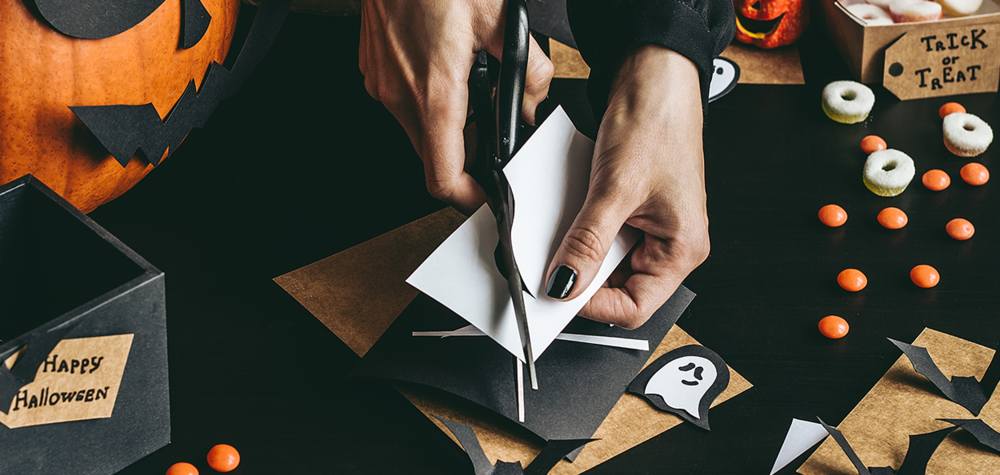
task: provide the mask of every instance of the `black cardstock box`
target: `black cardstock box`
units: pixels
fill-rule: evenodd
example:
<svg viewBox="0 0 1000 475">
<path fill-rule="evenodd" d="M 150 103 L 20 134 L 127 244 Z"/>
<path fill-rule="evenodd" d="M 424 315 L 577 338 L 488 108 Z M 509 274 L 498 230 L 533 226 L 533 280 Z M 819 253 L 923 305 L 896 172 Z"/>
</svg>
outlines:
<svg viewBox="0 0 1000 475">
<path fill-rule="evenodd" d="M 40 388 L 30 393 L 44 404 L 77 410 L 94 400 L 111 406 L 110 417 L 86 415 L 67 422 L 48 421 L 11 429 L 0 422 L 0 474 L 113 474 L 170 442 L 170 424 L 164 274 L 29 174 L 0 188 L 0 386 L 0 416 L 14 414 L 15 405 L 27 415 L 29 393 L 23 382 L 43 378 L 43 371 L 71 368 L 74 376 L 59 373 L 44 376 L 72 379 L 81 386 L 79 393 Z M 90 343 L 95 356 L 63 367 L 53 346 L 73 339 Z M 109 384 L 87 391 L 85 381 L 105 373 L 93 373 L 100 362 L 117 361 L 111 368 L 120 379 L 113 397 L 108 401 Z M 117 351 L 115 359 L 103 359 L 101 344 L 110 340 L 131 342 L 108 350 Z M 19 355 L 10 368 L 5 362 L 15 355 Z"/>
</svg>

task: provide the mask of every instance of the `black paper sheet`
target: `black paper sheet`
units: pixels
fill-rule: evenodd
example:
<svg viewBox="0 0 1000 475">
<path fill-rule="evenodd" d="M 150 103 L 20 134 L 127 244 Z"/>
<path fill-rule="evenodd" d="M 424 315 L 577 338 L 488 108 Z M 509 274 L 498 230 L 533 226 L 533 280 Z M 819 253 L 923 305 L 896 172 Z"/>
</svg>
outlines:
<svg viewBox="0 0 1000 475">
<path fill-rule="evenodd" d="M 631 331 L 576 317 L 564 331 L 568 333 L 586 334 L 648 340 L 650 351 L 642 351 L 555 340 L 536 362 L 540 390 L 532 390 L 529 384 L 524 384 L 525 422 L 518 422 L 517 391 L 515 376 L 515 357 L 488 337 L 414 337 L 411 332 L 453 330 L 467 325 L 466 321 L 422 293 L 410 304 L 365 356 L 351 374 L 356 377 L 379 378 L 416 383 L 443 390 L 483 406 L 519 424 L 545 440 L 573 440 L 590 438 L 623 394 L 628 383 L 639 371 L 693 298 L 694 293 L 682 286 L 641 328 Z"/>
<path fill-rule="evenodd" d="M 140 149 L 152 165 L 158 165 L 165 152 L 170 156 L 193 128 L 202 128 L 211 114 L 221 102 L 234 94 L 263 58 L 276 37 L 287 14 L 291 0 L 267 0 L 260 6 L 246 39 L 230 70 L 215 62 L 210 66 L 198 92 L 192 80 L 164 121 L 152 104 L 134 105 L 70 106 L 70 108 L 117 161 L 124 167 Z"/>
<path fill-rule="evenodd" d="M 103 39 L 119 34 L 136 26 L 163 4 L 165 0 L 24 0 L 28 2 L 33 2 L 41 15 L 54 29 L 67 36 L 86 39 Z"/>
</svg>

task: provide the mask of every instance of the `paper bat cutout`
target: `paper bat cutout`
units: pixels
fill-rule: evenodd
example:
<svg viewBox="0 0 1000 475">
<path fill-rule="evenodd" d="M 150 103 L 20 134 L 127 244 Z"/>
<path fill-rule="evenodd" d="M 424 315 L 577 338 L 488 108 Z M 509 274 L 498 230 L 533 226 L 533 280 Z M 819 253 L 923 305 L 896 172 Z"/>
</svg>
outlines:
<svg viewBox="0 0 1000 475">
<path fill-rule="evenodd" d="M 979 419 L 937 419 L 943 421 L 948 422 L 960 428 L 965 430 L 971 434 L 983 445 L 988 447 L 996 452 L 1000 452 L 1000 433 L 993 429 L 983 421 Z"/>
<path fill-rule="evenodd" d="M 165 120 L 161 120 L 153 104 L 135 105 L 70 106 L 70 108 L 123 168 L 140 149 L 152 165 L 158 165 L 165 153 L 170 156 L 192 129 L 203 127 L 211 114 L 221 101 L 233 95 L 263 58 L 279 31 L 290 7 L 290 0 L 268 0 L 260 6 L 246 39 L 231 69 L 212 62 L 198 92 L 192 79 Z"/>
<path fill-rule="evenodd" d="M 842 449 L 851 461 L 857 470 L 859 475 L 925 475 L 928 462 L 933 454 L 946 437 L 959 428 L 955 426 L 928 433 L 909 436 L 909 446 L 903 462 L 897 471 L 889 467 L 866 467 L 840 431 L 828 425 L 820 419 L 819 421 Z"/>
<path fill-rule="evenodd" d="M 4 362 L 12 353 L 3 355 L 0 359 L 0 412 L 7 414 L 13 399 L 24 385 L 33 382 L 39 368 L 59 342 L 70 334 L 75 325 L 69 324 L 47 331 L 36 331 L 29 336 L 25 350 L 16 361 L 12 368 L 8 368 Z"/>
<path fill-rule="evenodd" d="M 527 468 L 522 469 L 519 462 L 511 463 L 500 461 L 494 466 L 490 462 L 484 452 L 472 427 L 469 425 L 448 420 L 435 415 L 434 417 L 443 423 L 458 440 L 472 462 L 475 475 L 545 475 L 563 458 L 572 452 L 595 439 L 561 440 L 550 440 Z"/>
<path fill-rule="evenodd" d="M 163 4 L 165 0 L 24 0 L 29 3 L 33 2 L 38 12 L 54 29 L 67 36 L 84 39 L 102 39 L 117 35 L 130 29 L 139 24 Z M 186 49 L 195 45 L 202 37 L 207 29 L 211 17 L 200 0 L 183 0 L 182 47 Z"/>
<path fill-rule="evenodd" d="M 699 345 L 688 345 L 671 351 L 660 357 L 639 373 L 628 386 L 628 391 L 644 398 L 659 410 L 672 413 L 706 430 L 710 430 L 708 419 L 708 413 L 712 403 L 725 389 L 728 385 L 730 377 L 728 366 L 717 353 L 707 348 Z"/>
<path fill-rule="evenodd" d="M 942 373 L 925 348 L 911 345 L 890 338 L 889 341 L 902 350 L 912 364 L 915 371 L 928 379 L 950 400 L 962 406 L 977 416 L 994 391 L 1000 378 L 1000 364 L 996 364 L 997 358 L 992 360 L 981 382 L 972 377 L 953 376 L 950 380 Z"/>
</svg>

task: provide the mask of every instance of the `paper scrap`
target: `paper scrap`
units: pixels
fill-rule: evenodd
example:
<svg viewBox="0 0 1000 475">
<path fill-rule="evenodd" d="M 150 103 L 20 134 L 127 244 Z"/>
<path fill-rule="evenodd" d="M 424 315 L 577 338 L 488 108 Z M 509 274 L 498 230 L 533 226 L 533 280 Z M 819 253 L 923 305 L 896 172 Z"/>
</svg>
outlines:
<svg viewBox="0 0 1000 475">
<path fill-rule="evenodd" d="M 811 448 L 826 438 L 828 434 L 826 430 L 821 424 L 793 418 L 790 426 L 769 475 L 773 475 Z"/>
<path fill-rule="evenodd" d="M 563 332 L 556 336 L 556 340 L 577 342 L 582 343 L 645 351 L 649 351 L 649 345 L 648 340 L 605 336 L 568 333 Z M 444 338 L 449 337 L 472 336 L 486 336 L 483 332 L 471 325 L 467 325 L 458 329 L 449 331 L 415 331 L 411 332 L 412 336 L 417 337 L 437 337 Z"/>
<path fill-rule="evenodd" d="M 534 357 L 538 359 L 562 330 L 599 288 L 636 242 L 639 233 L 625 226 L 615 240 L 597 276 L 581 296 L 569 301 L 559 301 L 545 296 L 547 266 L 583 204 L 587 193 L 594 142 L 577 131 L 560 106 L 543 123 L 504 169 L 515 200 L 515 213 L 512 232 L 514 253 L 524 284 L 534 298 L 526 295 L 525 306 Z M 488 206 L 484 205 L 453 234 L 411 275 L 407 282 L 439 302 L 481 330 L 518 358 L 524 358 L 514 312 L 506 280 L 496 267 L 494 254 L 498 241 L 495 218 Z"/>
</svg>

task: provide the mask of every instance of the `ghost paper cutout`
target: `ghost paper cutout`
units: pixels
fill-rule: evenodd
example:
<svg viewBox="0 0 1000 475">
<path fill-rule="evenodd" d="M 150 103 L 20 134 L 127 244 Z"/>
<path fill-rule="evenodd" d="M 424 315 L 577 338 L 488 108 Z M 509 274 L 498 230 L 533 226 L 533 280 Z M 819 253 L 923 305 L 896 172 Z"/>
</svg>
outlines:
<svg viewBox="0 0 1000 475">
<path fill-rule="evenodd" d="M 994 356 L 981 382 L 970 376 L 953 376 L 950 380 L 942 373 L 925 348 L 912 345 L 889 338 L 889 341 L 902 350 L 913 366 L 916 372 L 924 376 L 931 382 L 950 400 L 964 407 L 977 417 L 983 407 L 992 395 L 1000 379 L 1000 364 Z"/>
<path fill-rule="evenodd" d="M 712 102 L 732 91 L 735 87 L 740 76 L 740 68 L 736 63 L 726 58 L 719 57 L 713 60 L 713 73 L 710 81 L 708 102 Z"/>
<path fill-rule="evenodd" d="M 709 430 L 708 413 L 712 403 L 728 386 L 730 376 L 727 364 L 713 351 L 700 345 L 688 345 L 668 352 L 647 366 L 628 386 L 628 391 L 644 398 L 659 410 L 672 413 L 704 429 Z"/>
</svg>

